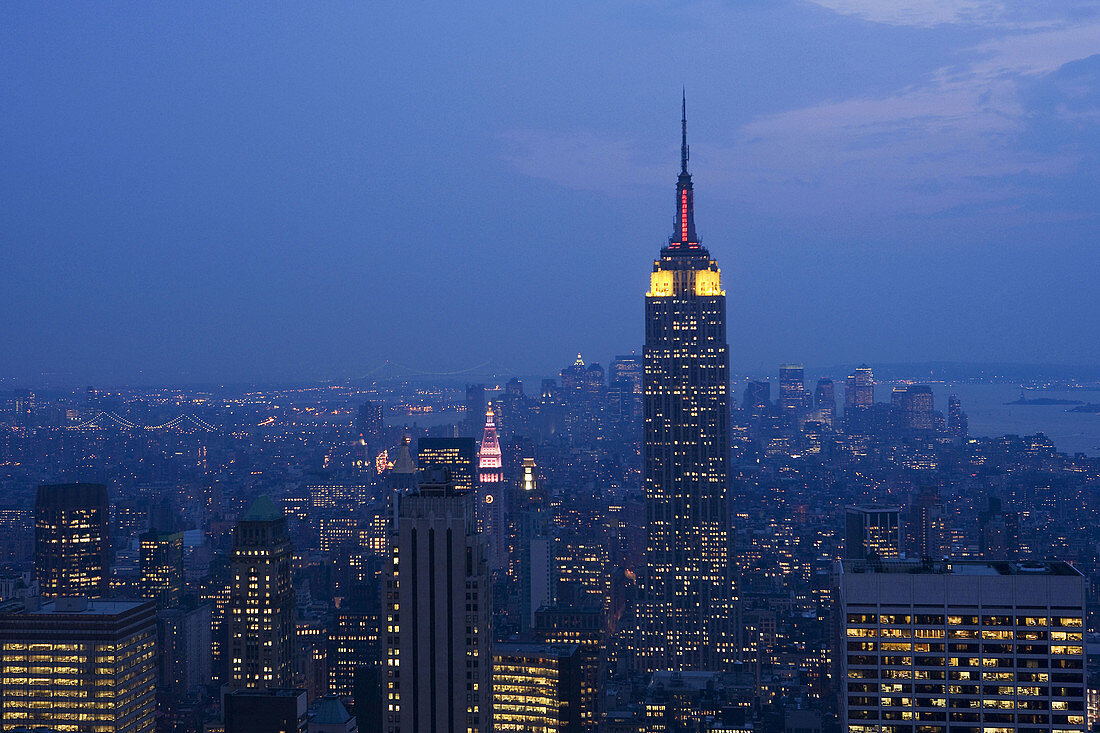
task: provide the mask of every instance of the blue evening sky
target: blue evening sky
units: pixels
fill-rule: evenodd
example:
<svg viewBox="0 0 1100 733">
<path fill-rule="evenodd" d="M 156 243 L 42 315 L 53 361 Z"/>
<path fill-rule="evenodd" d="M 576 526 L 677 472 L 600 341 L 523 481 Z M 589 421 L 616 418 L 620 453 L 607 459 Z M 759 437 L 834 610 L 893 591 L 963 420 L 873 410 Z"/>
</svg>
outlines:
<svg viewBox="0 0 1100 733">
<path fill-rule="evenodd" d="M 1100 9 L 1092 2 L 1000 2 L 993 0 L 660 0 L 438 3 L 361 1 L 344 3 L 7 3 L 0 19 L 0 384 L 271 380 L 354 377 L 388 359 L 426 369 L 456 369 L 488 359 L 523 374 L 555 372 L 579 351 L 590 361 L 641 348 L 644 293 L 653 259 L 672 232 L 681 88 L 686 85 L 698 231 L 724 270 L 733 368 L 754 369 L 793 359 L 811 364 L 940 360 L 1100 364 Z"/>
</svg>

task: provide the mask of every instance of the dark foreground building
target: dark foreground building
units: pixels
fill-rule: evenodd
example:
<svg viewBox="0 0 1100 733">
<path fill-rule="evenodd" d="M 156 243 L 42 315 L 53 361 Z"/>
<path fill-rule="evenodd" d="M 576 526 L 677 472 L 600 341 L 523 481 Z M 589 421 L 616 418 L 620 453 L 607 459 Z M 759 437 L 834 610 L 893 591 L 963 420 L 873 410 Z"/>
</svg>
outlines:
<svg viewBox="0 0 1100 733">
<path fill-rule="evenodd" d="M 58 599 L 35 608 L 33 598 L 26 607 L 14 606 L 0 617 L 0 671 L 4 683 L 0 691 L 0 728 L 6 730 L 17 725 L 90 733 L 149 733 L 154 729 L 156 670 L 156 642 L 155 603 L 149 602 L 109 601 L 70 597 Z"/>
</svg>

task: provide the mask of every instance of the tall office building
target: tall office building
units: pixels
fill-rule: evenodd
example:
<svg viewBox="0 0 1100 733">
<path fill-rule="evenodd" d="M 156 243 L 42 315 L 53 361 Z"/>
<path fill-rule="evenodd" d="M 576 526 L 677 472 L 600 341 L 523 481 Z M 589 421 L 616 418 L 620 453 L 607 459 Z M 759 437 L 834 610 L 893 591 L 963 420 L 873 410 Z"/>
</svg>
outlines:
<svg viewBox="0 0 1100 733">
<path fill-rule="evenodd" d="M 1086 730 L 1084 629 L 1086 580 L 1065 562 L 907 561 L 894 559 L 875 563 L 848 559 L 837 564 L 841 629 L 841 729 L 850 733 L 1049 733 L 1082 733 Z"/>
<path fill-rule="evenodd" d="M 545 492 L 539 486 L 536 462 L 531 458 L 525 458 L 522 463 L 523 473 L 515 494 L 516 513 L 512 525 L 512 535 L 509 539 L 509 576 L 512 580 L 518 597 L 519 628 L 524 631 L 534 623 L 535 612 L 542 606 L 551 604 L 554 598 L 555 564 L 555 545 L 549 514 L 546 510 Z"/>
<path fill-rule="evenodd" d="M 979 514 L 979 550 L 982 558 L 987 561 L 998 560 L 1016 560 L 1020 554 L 1019 512 L 1013 511 L 1006 511 L 1000 498 L 995 496 L 988 496 L 986 509 Z"/>
<path fill-rule="evenodd" d="M 482 420 L 486 410 L 486 400 L 484 384 L 466 384 L 465 434 L 469 436 L 476 436 L 482 425 Z"/>
<path fill-rule="evenodd" d="M 532 635 L 542 643 L 565 644 L 575 644 L 579 646 L 581 683 L 579 716 L 582 730 L 590 733 L 598 728 L 599 713 L 600 670 L 605 662 L 604 627 L 604 615 L 600 608 L 584 608 L 572 606 L 544 606 L 537 610 Z"/>
<path fill-rule="evenodd" d="M 70 596 L 101 597 L 107 595 L 110 579 L 109 560 L 108 505 L 106 486 L 100 484 L 77 483 L 38 486 L 35 508 L 35 568 L 42 595 L 49 597 Z"/>
<path fill-rule="evenodd" d="M 230 689 L 253 688 L 286 688 L 291 685 L 293 646 L 296 631 L 295 600 L 291 576 L 292 548 L 286 528 L 286 518 L 267 496 L 260 496 L 235 526 L 227 626 L 229 682 Z"/>
<path fill-rule="evenodd" d="M 366 445 L 372 448 L 377 448 L 382 444 L 385 427 L 384 420 L 384 404 L 377 401 L 367 401 L 360 406 L 356 419 L 356 429 L 361 440 Z"/>
<path fill-rule="evenodd" d="M 490 406 L 487 410 L 483 434 L 479 449 L 478 456 L 479 482 L 488 492 L 494 488 L 487 485 L 503 482 L 502 455 L 496 430 L 493 411 Z"/>
<path fill-rule="evenodd" d="M 185 698 L 186 693 L 196 688 L 209 685 L 212 678 L 212 605 L 202 604 L 192 608 L 170 608 L 157 611 L 157 630 L 158 684 L 171 699 L 170 708 Z"/>
<path fill-rule="evenodd" d="M 557 733 L 579 733 L 583 731 L 581 695 L 582 691 L 581 650 L 578 644 L 509 644 L 497 644 L 493 652 L 493 687 L 494 731 Z"/>
<path fill-rule="evenodd" d="M 148 602 L 110 601 L 67 596 L 41 605 L 15 608 L 0 617 L 0 728 L 7 731 L 17 726 L 83 733 L 153 733 L 155 716 L 156 654 L 155 604 Z"/>
<path fill-rule="evenodd" d="M 770 383 L 765 381 L 749 381 L 745 387 L 742 405 L 743 409 L 750 413 L 756 413 L 761 411 L 769 406 L 771 402 L 770 397 Z"/>
<path fill-rule="evenodd" d="M 957 395 L 950 395 L 948 401 L 947 428 L 953 442 L 957 445 L 961 445 L 966 443 L 969 437 L 968 430 L 968 419 L 967 414 L 963 411 L 960 399 Z"/>
<path fill-rule="evenodd" d="M 727 492 L 730 436 L 729 367 L 724 293 L 717 264 L 700 242 L 695 230 L 692 180 L 687 168 L 686 109 L 685 105 L 675 233 L 654 263 L 650 288 L 645 300 L 644 389 L 644 479 L 647 531 L 646 564 L 642 576 L 644 599 L 637 606 L 638 635 L 635 651 L 641 669 L 715 669 L 731 659 L 736 648 L 731 621 L 733 592 L 727 546 L 730 517 Z"/>
<path fill-rule="evenodd" d="M 395 733 L 419 731 L 463 731 L 481 733 L 492 730 L 490 688 L 492 599 L 486 545 L 477 531 L 472 492 L 456 492 L 444 468 L 424 472 L 418 489 L 401 497 L 392 541 L 392 561 L 385 587 L 386 618 L 383 630 L 386 652 L 386 693 L 385 730 Z"/>
<path fill-rule="evenodd" d="M 804 368 L 802 364 L 782 364 L 779 368 L 779 405 L 785 414 L 792 414 L 805 407 L 806 391 L 804 381 Z"/>
<path fill-rule="evenodd" d="M 508 502 L 509 498 L 504 481 L 502 454 L 494 421 L 495 415 L 491 405 L 486 411 L 486 420 L 478 454 L 478 474 L 477 515 L 479 531 L 483 532 L 488 537 L 490 569 L 495 572 L 503 569 L 507 563 L 507 530 Z"/>
<path fill-rule="evenodd" d="M 910 503 L 906 524 L 907 536 L 907 555 L 912 558 L 926 558 L 939 559 L 949 555 L 949 548 L 945 506 L 935 486 L 923 486 Z"/>
<path fill-rule="evenodd" d="M 901 531 L 901 507 L 857 506 L 850 506 L 845 508 L 845 557 L 852 559 L 865 559 L 873 555 L 879 558 L 895 558 L 900 556 L 902 550 Z"/>
<path fill-rule="evenodd" d="M 472 438 L 451 438 L 423 437 L 418 440 L 417 449 L 417 464 L 420 469 L 426 470 L 442 468 L 447 469 L 455 490 L 461 493 L 473 492 L 477 487 L 478 467 L 477 442 Z"/>
<path fill-rule="evenodd" d="M 830 419 L 835 415 L 836 409 L 836 399 L 834 382 L 830 379 L 822 378 L 817 381 L 814 396 L 814 405 L 815 409 L 825 411 L 829 415 Z"/>
<path fill-rule="evenodd" d="M 160 533 L 155 531 L 141 534 L 139 547 L 140 581 L 142 596 L 157 603 L 158 608 L 170 608 L 178 605 L 182 596 L 184 584 L 184 566 L 183 533 Z"/>
</svg>

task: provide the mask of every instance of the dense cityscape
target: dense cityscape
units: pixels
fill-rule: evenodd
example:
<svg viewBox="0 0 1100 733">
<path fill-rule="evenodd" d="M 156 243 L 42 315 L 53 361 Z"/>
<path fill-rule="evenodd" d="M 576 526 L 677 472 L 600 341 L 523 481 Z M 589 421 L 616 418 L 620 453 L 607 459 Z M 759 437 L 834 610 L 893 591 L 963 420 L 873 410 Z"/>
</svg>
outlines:
<svg viewBox="0 0 1100 733">
<path fill-rule="evenodd" d="M 0 726 L 3 730 L 189 733 L 411 731 L 846 733 L 1083 733 L 1100 723 L 1100 456 L 1064 452 L 1044 435 L 973 435 L 962 398 L 916 378 L 886 385 L 867 364 L 841 375 L 808 374 L 802 364 L 781 364 L 769 380 L 731 375 L 720 267 L 696 232 L 685 107 L 673 234 L 657 254 L 645 300 L 645 343 L 603 365 L 576 355 L 552 378 L 524 381 L 512 374 L 434 375 L 392 365 L 357 380 L 283 386 L 6 390 L 0 436 Z"/>
</svg>

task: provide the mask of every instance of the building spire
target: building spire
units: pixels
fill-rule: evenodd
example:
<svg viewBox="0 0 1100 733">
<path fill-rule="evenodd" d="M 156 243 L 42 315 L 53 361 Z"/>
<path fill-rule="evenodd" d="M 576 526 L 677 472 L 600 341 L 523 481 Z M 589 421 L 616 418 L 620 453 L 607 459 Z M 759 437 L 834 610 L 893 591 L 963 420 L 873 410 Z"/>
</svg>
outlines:
<svg viewBox="0 0 1100 733">
<path fill-rule="evenodd" d="M 684 253 L 696 253 L 701 249 L 695 229 L 694 218 L 693 190 L 691 176 L 687 169 L 689 157 L 689 148 L 687 140 L 686 105 L 686 89 L 682 94 L 682 121 L 681 170 L 678 178 L 677 189 L 677 212 L 674 228 L 674 233 L 669 240 L 668 250 Z"/>
<path fill-rule="evenodd" d="M 686 105 L 686 87 L 682 92 L 682 135 L 681 158 L 681 175 L 688 175 L 687 164 L 689 158 L 689 148 L 687 140 Z"/>
</svg>

